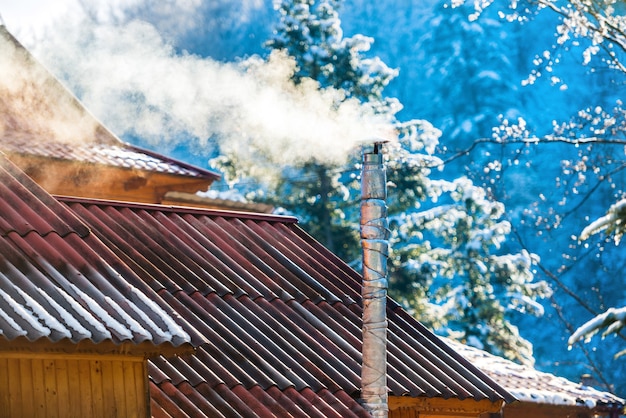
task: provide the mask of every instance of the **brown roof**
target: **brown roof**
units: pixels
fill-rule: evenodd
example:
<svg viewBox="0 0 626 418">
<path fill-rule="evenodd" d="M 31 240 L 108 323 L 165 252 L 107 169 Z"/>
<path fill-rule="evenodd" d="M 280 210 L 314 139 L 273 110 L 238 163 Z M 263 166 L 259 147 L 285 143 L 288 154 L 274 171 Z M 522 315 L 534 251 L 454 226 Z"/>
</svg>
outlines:
<svg viewBox="0 0 626 418">
<path fill-rule="evenodd" d="M 115 256 L 91 232 L 88 226 L 31 180 L 0 153 L 0 349 L 36 349 L 43 346 L 47 350 L 79 349 L 150 353 L 163 352 L 156 345 L 166 345 L 170 348 L 186 345 L 189 349 L 189 336 L 166 312 L 167 305 L 155 294 L 130 282 L 141 283 L 131 271 L 120 271 L 104 260 L 115 260 Z"/>
<path fill-rule="evenodd" d="M 577 405 L 585 408 L 602 410 L 609 405 L 622 411 L 626 401 L 606 391 L 601 391 L 581 383 L 576 383 L 562 377 L 540 371 L 528 366 L 521 365 L 473 347 L 467 346 L 451 340 L 446 341 L 459 353 L 465 357 L 473 364 L 490 376 L 510 392 L 515 395 L 518 400 L 531 403 L 554 405 Z"/>
<path fill-rule="evenodd" d="M 0 149 L 8 153 L 12 153 L 95 164 L 196 178 L 214 180 L 220 177 L 217 173 L 199 168 L 123 142 L 108 130 L 90 113 L 69 90 L 32 57 L 28 51 L 0 23 L 0 52 L 2 56 L 0 60 Z"/>
<path fill-rule="evenodd" d="M 0 149 L 7 153 L 36 156 L 68 161 L 102 165 L 120 168 L 183 176 L 190 178 L 207 179 L 215 180 L 219 178 L 218 174 L 159 154 L 121 141 L 101 144 L 87 141 L 75 143 L 65 143 L 53 140 L 43 141 L 35 139 L 36 135 L 12 132 L 6 132 L 0 138 Z M 3 99 L 0 95 L 0 103 Z"/>
<path fill-rule="evenodd" d="M 242 414 L 248 416 L 367 416 L 364 410 L 356 400 L 359 396 L 361 353 L 361 276 L 300 229 L 294 218 L 171 207 L 61 198 L 110 248 L 186 321 L 186 329 L 197 349 L 194 355 L 175 359 L 158 358 L 150 361 L 152 407 L 155 416 L 210 416 Z M 389 329 L 389 392 L 396 396 L 452 398 L 499 401 L 514 398 L 425 328 L 393 301 L 388 301 Z"/>
</svg>

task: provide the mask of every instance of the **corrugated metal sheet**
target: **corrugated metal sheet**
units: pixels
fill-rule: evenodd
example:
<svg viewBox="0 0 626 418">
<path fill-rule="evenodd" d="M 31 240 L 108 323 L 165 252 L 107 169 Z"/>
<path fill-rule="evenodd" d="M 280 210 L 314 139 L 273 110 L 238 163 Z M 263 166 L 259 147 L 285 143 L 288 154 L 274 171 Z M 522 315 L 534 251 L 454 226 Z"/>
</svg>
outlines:
<svg viewBox="0 0 626 418">
<path fill-rule="evenodd" d="M 564 378 L 540 371 L 528 366 L 521 365 L 472 347 L 463 345 L 451 340 L 446 340 L 449 345 L 513 394 L 521 401 L 538 404 L 565 405 L 578 405 L 586 408 L 603 407 L 607 405 L 624 406 L 626 401 L 608 392 L 598 390 L 581 383 L 576 383 Z"/>
<path fill-rule="evenodd" d="M 365 412 L 355 400 L 360 396 L 361 332 L 360 275 L 300 229 L 292 218 L 230 213 L 195 209 L 102 202 L 63 198 L 64 202 L 139 276 L 148 278 L 148 283 L 188 324 L 187 331 L 198 348 L 193 356 L 171 360 L 159 358 L 149 362 L 154 416 L 213 416 L 242 414 L 248 416 L 251 408 L 258 416 L 366 416 Z M 511 396 L 390 300 L 388 304 L 389 328 L 389 391 L 394 396 L 431 397 L 467 399 L 512 400 Z"/>
<path fill-rule="evenodd" d="M 41 141 L 34 136 L 22 133 L 9 132 L 5 131 L 0 139 L 0 149 L 7 153 L 12 153 L 85 163 L 102 165 L 126 169 L 140 170 L 150 172 L 183 176 L 191 178 L 210 179 L 214 180 L 220 177 L 217 173 L 195 167 L 172 159 L 154 152 L 131 145 L 118 140 L 113 143 L 100 144 L 91 138 L 85 138 L 85 142 L 79 143 L 64 143 L 53 140 Z"/>
<path fill-rule="evenodd" d="M 118 346 L 124 343 L 134 346 L 147 344 L 151 353 L 160 351 L 154 349 L 155 345 L 181 346 L 189 341 L 189 336 L 166 312 L 167 307 L 158 297 L 134 286 L 130 281 L 139 282 L 135 274 L 129 271 L 122 274 L 100 256 L 104 253 L 110 261 L 116 257 L 93 235 L 88 227 L 65 207 L 44 191 L 2 155 L 0 155 L 0 333 L 5 340 L 2 346 L 9 349 L 27 341 L 33 342 L 81 344 L 97 350 L 93 345 L 105 342 Z"/>
</svg>

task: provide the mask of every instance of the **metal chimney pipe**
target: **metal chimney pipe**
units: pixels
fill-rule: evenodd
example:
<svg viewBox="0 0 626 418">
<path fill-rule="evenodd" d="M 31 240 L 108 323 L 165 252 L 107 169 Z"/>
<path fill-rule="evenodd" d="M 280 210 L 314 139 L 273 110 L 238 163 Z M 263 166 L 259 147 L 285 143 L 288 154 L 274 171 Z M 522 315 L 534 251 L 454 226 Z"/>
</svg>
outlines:
<svg viewBox="0 0 626 418">
<path fill-rule="evenodd" d="M 361 236 L 363 263 L 363 282 L 362 289 L 363 311 L 362 337 L 363 343 L 361 380 L 362 380 L 361 402 L 365 408 L 374 418 L 388 418 L 387 359 L 387 329 L 386 300 L 388 284 L 387 274 L 388 244 L 389 235 L 386 200 L 387 195 L 386 184 L 386 174 L 383 162 L 382 143 L 375 143 L 373 152 L 363 154 L 363 164 L 361 178 Z"/>
</svg>

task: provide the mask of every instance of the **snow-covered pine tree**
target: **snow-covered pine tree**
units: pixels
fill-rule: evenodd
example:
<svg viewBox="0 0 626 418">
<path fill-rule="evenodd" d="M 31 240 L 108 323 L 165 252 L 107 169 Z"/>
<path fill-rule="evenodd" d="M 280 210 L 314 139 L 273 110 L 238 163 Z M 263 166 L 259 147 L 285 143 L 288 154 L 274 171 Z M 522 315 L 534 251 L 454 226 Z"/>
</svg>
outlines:
<svg viewBox="0 0 626 418">
<path fill-rule="evenodd" d="M 513 320 L 516 313 L 542 315 L 544 308 L 536 301 L 551 294 L 546 282 L 535 282 L 533 273 L 536 256 L 525 251 L 510 253 L 503 249 L 511 226 L 504 218 L 504 205 L 488 198 L 485 190 L 463 176 L 452 181 L 434 179 L 422 157 L 400 146 L 390 156 L 390 217 L 392 233 L 392 250 L 389 293 L 406 306 L 417 318 L 440 334 L 522 363 L 533 364 L 533 347 L 520 333 Z"/>
<path fill-rule="evenodd" d="M 521 102 L 517 93 L 519 83 L 516 77 L 515 54 L 510 53 L 517 45 L 511 38 L 512 31 L 507 31 L 499 19 L 489 16 L 496 13 L 484 13 L 472 19 L 473 5 L 461 4 L 453 8 L 448 0 L 442 0 L 437 4 L 435 16 L 429 21 L 426 33 L 419 42 L 418 59 L 423 65 L 427 88 L 431 91 L 432 100 L 423 103 L 423 112 L 427 118 L 441 128 L 446 139 L 448 148 L 465 147 L 475 139 L 490 136 L 492 127 L 498 124 L 499 114 L 509 118 L 516 118 L 522 113 L 519 109 Z"/>
<path fill-rule="evenodd" d="M 265 45 L 271 49 L 286 50 L 290 56 L 296 58 L 297 68 L 293 78 L 297 84 L 304 76 L 318 81 L 322 87 L 331 87 L 345 91 L 347 97 L 355 97 L 362 101 L 372 103 L 378 101 L 386 103 L 383 97 L 383 90 L 390 80 L 397 75 L 397 70 L 391 69 L 378 58 L 368 58 L 363 54 L 369 50 L 374 39 L 361 35 L 344 37 L 338 12 L 340 0 L 281 0 L 276 7 L 280 14 L 280 21 L 276 27 L 274 35 Z"/>
<path fill-rule="evenodd" d="M 331 88 L 343 91 L 342 100 L 357 99 L 380 115 L 385 115 L 398 134 L 398 141 L 388 144 L 389 210 L 393 245 L 390 270 L 391 293 L 426 324 L 443 334 L 522 362 L 532 362 L 532 348 L 511 322 L 515 312 L 541 313 L 536 299 L 549 293 L 543 283 L 533 283 L 533 256 L 525 252 L 508 254 L 500 248 L 509 230 L 508 224 L 502 220 L 503 206 L 488 199 L 484 190 L 465 178 L 448 181 L 434 178 L 433 167 L 443 168 L 442 161 L 434 155 L 441 132 L 424 120 L 398 121 L 395 116 L 401 108 L 399 101 L 384 96 L 383 89 L 396 74 L 379 59 L 365 56 L 374 39 L 359 35 L 344 38 L 337 9 L 339 2 L 335 0 L 283 0 L 276 5 L 281 18 L 267 46 L 284 51 L 297 63 L 292 81 L 297 84 L 313 79 L 319 83 L 320 89 Z M 299 217 L 304 228 L 348 262 L 359 263 L 357 198 L 358 194 L 357 157 L 345 164 L 331 164 L 312 157 L 311 160 L 281 168 L 281 176 L 277 187 L 270 191 L 266 199 Z"/>
<path fill-rule="evenodd" d="M 373 39 L 362 36 L 344 37 L 337 9 L 339 2 L 335 0 L 284 0 L 275 5 L 280 17 L 272 38 L 267 41 L 266 46 L 271 49 L 284 51 L 296 61 L 296 69 L 292 78 L 295 83 L 300 83 L 304 78 L 316 80 L 322 88 L 330 87 L 345 92 L 343 99 L 355 98 L 382 112 L 388 112 L 391 106 L 383 97 L 382 90 L 397 73 L 377 58 L 368 58 L 363 55 L 369 49 Z M 319 239 L 330 249 L 345 259 L 356 259 L 358 255 L 358 234 L 351 219 L 344 213 L 354 201 L 346 191 L 344 184 L 355 167 L 333 165 L 318 158 L 314 158 L 298 167 L 291 167 L 279 181 L 275 204 L 300 215 L 310 232 Z"/>
<path fill-rule="evenodd" d="M 593 347 L 577 343 L 602 329 L 621 339 L 617 344 L 623 349 L 623 308 L 607 308 L 624 304 L 623 285 L 614 279 L 622 274 L 626 259 L 616 244 L 622 232 L 619 222 L 621 203 L 626 195 L 626 164 L 624 160 L 625 113 L 620 93 L 626 79 L 626 11 L 621 3 L 612 0 L 593 2 L 574 0 L 562 1 L 547 0 L 534 3 L 510 1 L 501 3 L 491 2 L 474 3 L 477 13 L 495 12 L 516 25 L 523 21 L 527 34 L 537 27 L 546 28 L 552 39 L 550 44 L 535 52 L 534 65 L 525 81 L 535 91 L 556 103 L 555 97 L 567 91 L 568 103 L 557 112 L 552 108 L 529 109 L 536 114 L 544 111 L 549 118 L 546 125 L 510 135 L 512 126 L 504 126 L 494 137 L 501 146 L 508 143 L 508 149 L 518 154 L 509 159 L 539 177 L 534 183 L 542 187 L 535 201 L 522 212 L 517 227 L 528 245 L 547 255 L 552 253 L 555 257 L 545 256 L 541 268 L 558 287 L 552 299 L 553 316 L 559 318 L 563 330 L 554 330 L 552 338 L 537 337 L 537 349 L 550 354 L 545 359 L 546 365 L 555 354 L 560 359 L 554 364 L 580 364 L 574 367 L 563 367 L 557 372 L 572 377 L 591 371 L 596 379 L 607 389 L 624 393 L 624 362 L 611 363 L 609 353 L 618 351 L 609 342 Z M 542 78 L 555 86 L 552 91 L 541 92 L 535 87 Z M 564 353 L 565 344 L 553 336 L 568 335 L 570 352 Z M 609 234 L 592 234 L 602 225 Z M 548 187 L 540 177 L 554 179 Z M 560 353 L 555 353 L 555 341 L 559 344 Z M 526 162 L 519 154 L 530 154 Z M 599 219 L 588 226 L 589 219 Z M 591 316 L 590 320 L 575 330 Z"/>
</svg>

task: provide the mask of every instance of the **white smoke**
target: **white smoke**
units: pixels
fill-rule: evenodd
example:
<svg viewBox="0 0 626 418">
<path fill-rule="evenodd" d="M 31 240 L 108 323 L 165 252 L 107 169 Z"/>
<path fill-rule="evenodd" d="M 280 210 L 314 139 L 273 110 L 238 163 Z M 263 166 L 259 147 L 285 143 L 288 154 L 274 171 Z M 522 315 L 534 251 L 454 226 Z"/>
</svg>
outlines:
<svg viewBox="0 0 626 418">
<path fill-rule="evenodd" d="M 11 32 L 24 42 L 29 42 L 43 35 L 55 21 L 67 16 L 70 11 L 76 9 L 78 5 L 77 0 L 58 0 L 52 1 L 30 0 L 0 0 L 0 13 L 3 22 Z"/>
<path fill-rule="evenodd" d="M 3 34 L 0 38 L 1 59 L 0 64 L 0 116 L 0 136 L 7 135 L 11 137 L 15 145 L 25 141 L 30 142 L 42 139 L 46 140 L 53 139 L 59 142 L 72 143 L 81 142 L 87 137 L 95 138 L 99 134 L 97 121 L 70 95 L 65 92 L 57 83 L 51 82 L 49 73 L 39 65 L 33 65 L 32 60 L 28 53 Z"/>
<path fill-rule="evenodd" d="M 373 115 L 369 108 L 351 100 L 344 101 L 338 106 L 342 92 L 330 89 L 322 90 L 312 81 L 295 86 L 289 80 L 296 64 L 283 54 L 275 53 L 266 61 L 254 56 L 236 63 L 220 63 L 211 59 L 176 51 L 153 25 L 140 20 L 123 21 L 124 9 L 118 5 L 104 14 L 84 8 L 82 17 L 75 11 L 72 22 L 39 39 L 31 48 L 37 58 L 61 78 L 69 87 L 108 128 L 119 136 L 133 135 L 164 149 L 171 148 L 181 141 L 195 141 L 194 149 L 205 148 L 208 156 L 212 150 L 207 148 L 214 141 L 219 141 L 221 150 L 242 154 L 259 153 L 273 157 L 277 163 L 290 163 L 319 155 L 325 161 L 341 161 L 356 144 L 389 131 L 387 121 Z M 193 15 L 194 0 L 187 0 L 182 14 L 186 19 Z"/>
</svg>

